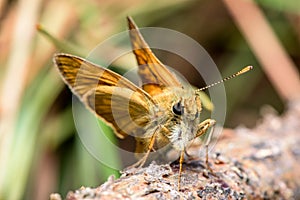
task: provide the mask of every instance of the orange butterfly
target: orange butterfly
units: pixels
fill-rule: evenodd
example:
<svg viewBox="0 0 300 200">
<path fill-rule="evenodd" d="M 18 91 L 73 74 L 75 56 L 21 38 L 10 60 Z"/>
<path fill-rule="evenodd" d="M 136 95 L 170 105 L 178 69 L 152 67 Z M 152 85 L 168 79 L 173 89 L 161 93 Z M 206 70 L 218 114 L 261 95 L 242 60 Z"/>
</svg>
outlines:
<svg viewBox="0 0 300 200">
<path fill-rule="evenodd" d="M 144 155 L 136 165 L 143 166 L 151 150 L 159 149 L 169 144 L 174 148 L 180 152 L 180 163 L 178 183 L 179 190 L 182 171 L 182 165 L 185 152 L 190 143 L 196 138 L 206 133 L 209 128 L 215 124 L 215 120 L 211 119 L 201 120 L 200 115 L 202 109 L 199 91 L 207 88 L 212 85 L 196 90 L 185 88 L 178 80 L 157 58 L 152 52 L 148 45 L 145 41 L 131 18 L 127 17 L 130 31 L 130 37 L 134 53 L 139 66 L 138 73 L 142 81 L 142 89 L 138 87 L 125 78 L 114 72 L 108 69 L 101 67 L 76 56 L 65 54 L 56 54 L 54 57 L 54 62 L 58 68 L 64 81 L 86 106 L 93 113 L 112 127 L 116 135 L 120 138 L 124 138 L 129 134 L 134 136 L 136 140 L 136 153 L 141 153 Z M 248 66 L 241 71 L 220 81 L 221 82 L 250 70 L 252 67 Z"/>
</svg>

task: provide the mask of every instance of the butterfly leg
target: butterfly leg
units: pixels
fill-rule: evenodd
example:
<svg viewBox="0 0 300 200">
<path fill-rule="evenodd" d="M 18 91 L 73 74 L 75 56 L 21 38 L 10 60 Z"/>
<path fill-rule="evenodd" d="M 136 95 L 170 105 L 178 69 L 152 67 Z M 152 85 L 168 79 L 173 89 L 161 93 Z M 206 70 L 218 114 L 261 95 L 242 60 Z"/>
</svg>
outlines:
<svg viewBox="0 0 300 200">
<path fill-rule="evenodd" d="M 180 191 L 181 183 L 182 169 L 182 162 L 183 164 L 185 150 L 181 151 L 179 162 L 179 170 L 178 185 L 178 191 Z"/>
<path fill-rule="evenodd" d="M 208 138 L 205 144 L 206 152 L 206 165 L 209 170 L 212 174 L 216 176 L 216 175 L 213 171 L 209 164 L 209 160 L 208 153 L 209 148 L 208 147 L 211 140 L 211 139 L 213 132 L 213 126 L 212 129 L 208 134 Z"/>
<path fill-rule="evenodd" d="M 198 130 L 196 135 L 195 138 L 199 137 L 206 133 L 207 130 L 214 125 L 215 125 L 216 121 L 212 119 L 207 119 L 205 120 L 198 125 Z"/>
<path fill-rule="evenodd" d="M 201 136 L 206 133 L 209 128 L 214 126 L 215 122 L 216 124 L 215 120 L 209 119 L 206 120 L 202 122 L 198 125 L 198 131 L 195 138 Z M 215 175 L 215 174 L 212 169 L 209 165 L 208 149 L 208 145 L 209 145 L 212 135 L 213 131 L 210 131 L 208 134 L 208 138 L 205 144 L 206 152 L 206 165 L 208 170 L 214 175 Z"/>
<path fill-rule="evenodd" d="M 156 134 L 158 131 L 159 129 L 160 131 L 160 127 L 158 127 L 155 131 L 151 137 L 150 142 L 149 141 L 147 152 L 145 154 L 139 161 L 132 165 L 132 167 L 136 167 L 140 168 L 144 165 L 147 160 L 148 157 L 150 153 L 153 148 L 155 141 Z"/>
</svg>

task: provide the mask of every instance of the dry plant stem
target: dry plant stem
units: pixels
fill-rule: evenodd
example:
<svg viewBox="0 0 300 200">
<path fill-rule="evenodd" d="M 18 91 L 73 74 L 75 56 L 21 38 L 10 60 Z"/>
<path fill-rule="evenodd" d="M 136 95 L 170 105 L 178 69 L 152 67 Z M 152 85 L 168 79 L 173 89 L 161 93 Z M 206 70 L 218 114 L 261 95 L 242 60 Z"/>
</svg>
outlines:
<svg viewBox="0 0 300 200">
<path fill-rule="evenodd" d="M 37 167 L 37 173 L 30 179 L 34 179 L 34 184 L 33 188 L 34 193 L 32 197 L 32 199 L 37 199 L 35 200 L 43 199 L 47 199 L 47 197 L 51 191 L 55 188 L 56 188 L 57 178 L 57 174 L 58 164 L 57 159 L 53 153 L 49 151 L 47 152 L 46 152 L 42 155 Z"/>
<path fill-rule="evenodd" d="M 0 0 L 0 13 L 4 13 L 3 12 L 5 5 L 6 1 L 4 0 Z M 0 16 L 1 16 L 1 15 L 0 14 Z"/>
<path fill-rule="evenodd" d="M 1 68 L 1 72 L 4 72 L 7 61 L 8 56 L 9 57 L 11 46 L 14 29 L 14 25 L 16 20 L 17 12 L 16 6 L 12 6 L 7 12 L 6 10 L 5 19 L 4 17 L 1 21 L 0 38 L 1 47 L 0 50 L 0 65 L 4 67 Z M 3 88 L 2 87 L 3 82 L 1 82 L 0 85 L 1 89 L 0 90 L 1 93 Z"/>
<path fill-rule="evenodd" d="M 299 98 L 300 84 L 299 73 L 295 65 L 284 49 L 275 35 L 259 7 L 251 0 L 243 1 L 229 0 L 223 0 L 234 20 L 249 44 L 254 53 L 261 64 L 265 72 L 283 100 L 291 100 Z"/>
<path fill-rule="evenodd" d="M 25 83 L 28 67 L 28 58 L 30 57 L 31 47 L 31 43 L 33 39 L 33 35 L 35 34 L 35 26 L 42 0 L 22 0 L 18 1 L 17 16 L 16 22 L 14 25 L 14 30 L 12 40 L 10 57 L 8 58 L 7 67 L 7 71 L 4 79 L 2 85 L 3 86 L 0 97 L 1 122 L 0 127 L 0 185 L 2 185 L 8 169 L 2 168 L 8 165 L 8 158 L 12 153 L 10 148 L 11 138 L 13 136 L 16 118 L 17 111 L 19 107 L 20 100 L 23 93 L 24 81 Z"/>
<path fill-rule="evenodd" d="M 214 152 L 211 152 L 209 161 L 216 176 L 208 173 L 205 164 L 205 158 L 185 160 L 183 164 L 183 171 L 181 179 L 181 189 L 179 192 L 177 186 L 179 168 L 178 164 L 164 165 L 158 165 L 153 163 L 148 167 L 137 169 L 128 169 L 124 171 L 121 178 L 117 180 L 111 178 L 101 186 L 95 189 L 87 188 L 82 188 L 74 192 L 70 192 L 66 199 L 68 200 L 95 199 L 99 200 L 114 199 L 215 199 L 229 199 L 233 200 L 238 199 L 299 199 L 300 179 L 299 169 L 300 165 L 299 161 L 300 157 L 300 139 L 298 134 L 300 127 L 300 102 L 294 102 L 290 107 L 289 111 L 281 117 L 271 113 L 265 114 L 263 121 L 256 128 L 252 129 L 241 128 L 234 130 L 225 130 L 222 136 L 215 147 Z M 199 144 L 196 144 L 188 150 L 193 155 L 199 155 Z M 61 197 L 52 194 L 53 200 L 57 200 Z"/>
</svg>

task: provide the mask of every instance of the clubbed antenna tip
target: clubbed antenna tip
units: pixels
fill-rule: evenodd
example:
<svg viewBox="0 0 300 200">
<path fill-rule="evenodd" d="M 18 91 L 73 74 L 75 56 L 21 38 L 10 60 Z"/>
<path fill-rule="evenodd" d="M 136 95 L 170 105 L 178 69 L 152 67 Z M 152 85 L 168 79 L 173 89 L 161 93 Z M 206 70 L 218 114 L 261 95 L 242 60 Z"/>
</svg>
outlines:
<svg viewBox="0 0 300 200">
<path fill-rule="evenodd" d="M 253 66 L 248 66 L 246 67 L 232 75 L 225 78 L 219 81 L 212 84 L 206 86 L 202 88 L 196 90 L 195 92 L 202 91 L 209 88 L 221 83 L 222 83 L 233 78 L 243 74 L 253 69 Z"/>
</svg>

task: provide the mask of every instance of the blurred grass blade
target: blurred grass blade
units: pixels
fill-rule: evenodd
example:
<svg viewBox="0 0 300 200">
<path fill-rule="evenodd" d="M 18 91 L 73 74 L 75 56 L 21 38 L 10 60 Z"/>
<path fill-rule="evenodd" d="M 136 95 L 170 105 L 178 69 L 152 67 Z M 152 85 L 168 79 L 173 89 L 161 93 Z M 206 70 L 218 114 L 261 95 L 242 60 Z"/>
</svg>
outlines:
<svg viewBox="0 0 300 200">
<path fill-rule="evenodd" d="M 73 113 L 74 119 L 79 136 L 83 144 L 92 156 L 98 160 L 101 164 L 98 171 L 101 172 L 101 177 L 106 179 L 110 175 L 114 174 L 118 177 L 118 172 L 117 170 L 121 169 L 121 165 L 120 160 L 118 153 L 116 149 L 117 141 L 116 137 L 111 128 L 109 127 L 103 122 L 95 118 L 93 114 L 88 111 L 82 104 L 76 100 L 73 103 Z M 105 165 L 112 166 L 114 169 L 106 167 Z"/>
<path fill-rule="evenodd" d="M 70 43 L 65 41 L 61 41 L 55 37 L 53 36 L 45 29 L 40 25 L 37 25 L 36 27 L 39 33 L 46 37 L 49 41 L 53 43 L 57 48 L 66 53 L 68 53 L 83 57 L 87 54 L 84 54 L 82 49 L 80 47 L 80 49 L 78 52 L 79 47 L 77 47 L 74 45 Z"/>
<path fill-rule="evenodd" d="M 300 10 L 300 5 L 299 0 L 284 0 L 286 1 L 278 0 L 258 0 L 260 1 L 255 1 L 259 4 L 269 8 L 278 10 L 279 11 L 283 11 L 292 13 L 299 14 Z"/>
<path fill-rule="evenodd" d="M 72 111 L 71 107 L 69 107 L 57 114 L 53 117 L 47 120 L 47 122 L 44 126 L 41 134 L 43 138 L 42 137 L 42 142 L 45 144 L 41 146 L 49 147 L 52 150 L 56 150 L 60 145 L 72 136 L 75 131 L 74 123 L 73 120 L 72 115 Z"/>
<path fill-rule="evenodd" d="M 8 172 L 5 178 L 4 189 L 5 193 L 3 199 L 20 199 L 25 191 L 26 186 L 28 182 L 29 174 L 31 169 L 34 156 L 36 153 L 36 146 L 40 136 L 39 134 L 43 118 L 48 111 L 50 106 L 56 98 L 63 86 L 62 82 L 58 81 L 58 77 L 55 70 L 51 68 L 50 73 L 47 69 L 42 73 L 40 73 L 38 78 L 32 83 L 28 89 L 24 99 L 23 100 L 19 114 L 13 141 L 13 149 L 11 149 L 11 158 L 7 164 L 8 168 Z"/>
</svg>

